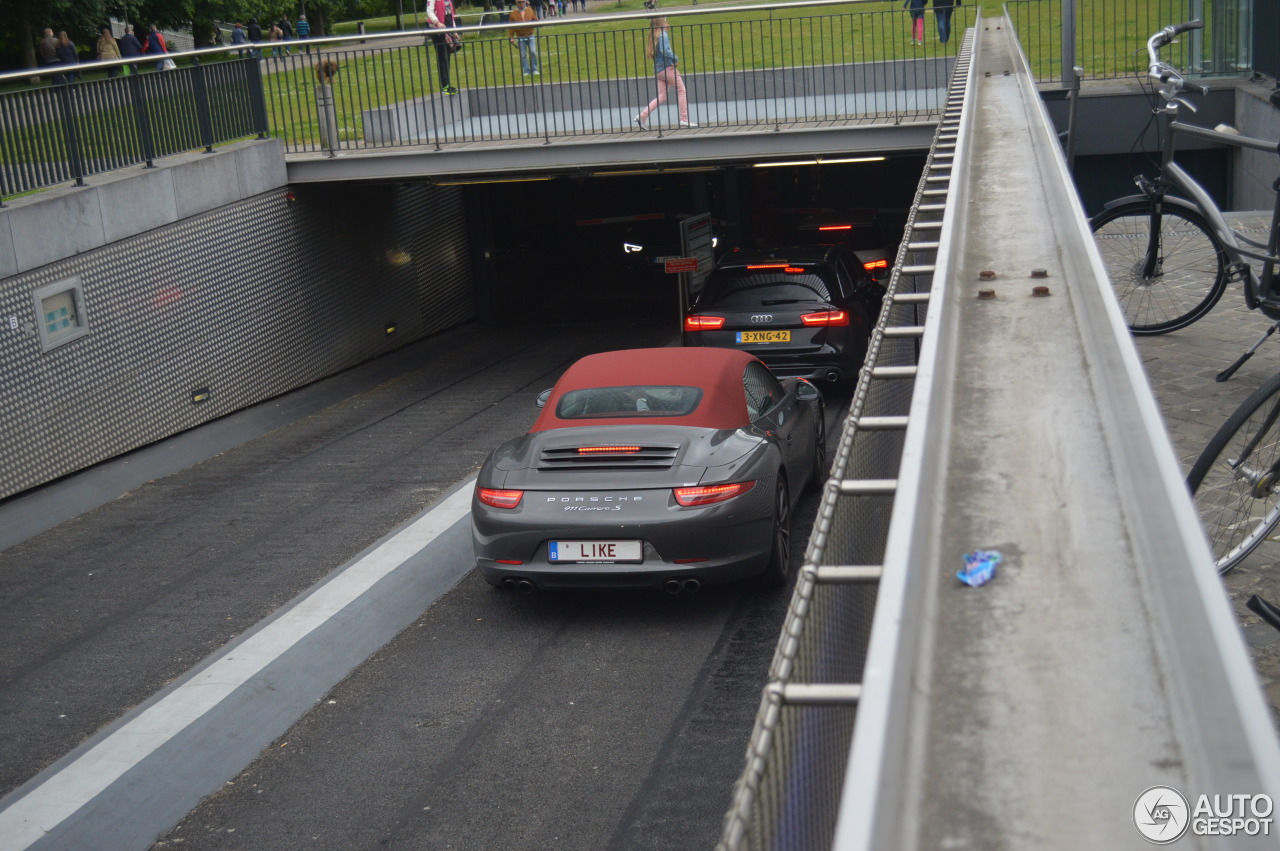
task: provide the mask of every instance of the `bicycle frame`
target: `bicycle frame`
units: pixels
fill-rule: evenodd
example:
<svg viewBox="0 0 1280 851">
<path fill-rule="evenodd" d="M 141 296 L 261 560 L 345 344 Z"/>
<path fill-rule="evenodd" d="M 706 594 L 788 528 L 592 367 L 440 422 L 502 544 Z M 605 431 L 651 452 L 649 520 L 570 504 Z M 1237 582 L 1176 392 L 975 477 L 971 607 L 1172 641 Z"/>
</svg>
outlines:
<svg viewBox="0 0 1280 851">
<path fill-rule="evenodd" d="M 1209 223 L 1232 262 L 1230 269 L 1233 279 L 1244 279 L 1246 304 L 1251 309 L 1264 308 L 1280 311 L 1280 283 L 1276 275 L 1280 245 L 1280 190 L 1274 205 L 1267 244 L 1255 243 L 1240 236 L 1227 223 L 1220 209 L 1205 189 L 1175 161 L 1178 136 L 1187 136 L 1240 148 L 1280 154 L 1280 146 L 1276 142 L 1241 135 L 1234 132 L 1206 128 L 1176 120 L 1177 104 L 1172 101 L 1162 112 L 1166 114 L 1160 178 L 1150 183 L 1153 187 L 1163 185 L 1165 191 L 1171 187 L 1182 193 Z M 1253 265 L 1254 261 L 1263 263 L 1261 275 L 1256 274 Z M 1280 179 L 1272 188 L 1280 189 Z"/>
<path fill-rule="evenodd" d="M 1159 93 L 1167 103 L 1155 110 L 1159 117 L 1162 144 L 1160 172 L 1154 180 L 1138 177 L 1137 183 L 1146 199 L 1152 202 L 1152 223 L 1150 240 L 1142 272 L 1147 277 L 1155 276 L 1160 260 L 1159 236 L 1163 206 L 1168 203 L 1184 205 L 1197 211 L 1208 223 L 1231 262 L 1227 269 L 1229 280 L 1244 280 L 1246 305 L 1251 309 L 1260 309 L 1273 319 L 1280 319 L 1280 278 L 1277 274 L 1280 248 L 1280 177 L 1272 184 L 1277 193 L 1266 244 L 1252 241 L 1235 232 L 1227 223 L 1220 209 L 1206 190 L 1176 162 L 1177 138 L 1187 136 L 1239 148 L 1280 155 L 1280 143 L 1246 136 L 1232 130 L 1212 129 L 1176 120 L 1180 101 L 1194 111 L 1193 106 L 1177 96 L 1188 87 L 1180 73 L 1160 59 L 1158 51 L 1180 33 L 1204 26 L 1199 20 L 1165 28 L 1148 39 L 1149 76 L 1164 84 Z M 1262 263 L 1261 275 L 1255 274 L 1254 261 Z M 1171 189 L 1180 192 L 1186 199 L 1168 195 Z"/>
</svg>

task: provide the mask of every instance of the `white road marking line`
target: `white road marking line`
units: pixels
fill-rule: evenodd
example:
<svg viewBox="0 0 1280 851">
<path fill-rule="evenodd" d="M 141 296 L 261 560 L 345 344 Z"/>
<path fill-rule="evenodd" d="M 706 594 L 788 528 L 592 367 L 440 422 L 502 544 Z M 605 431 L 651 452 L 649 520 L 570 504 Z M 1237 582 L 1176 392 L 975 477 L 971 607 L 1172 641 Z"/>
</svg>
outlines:
<svg viewBox="0 0 1280 851">
<path fill-rule="evenodd" d="M 0 850 L 12 851 L 28 847 L 197 720 L 250 679 L 468 514 L 473 487 L 464 485 L 416 521 L 303 598 L 267 626 L 202 671 L 0 813 Z"/>
</svg>

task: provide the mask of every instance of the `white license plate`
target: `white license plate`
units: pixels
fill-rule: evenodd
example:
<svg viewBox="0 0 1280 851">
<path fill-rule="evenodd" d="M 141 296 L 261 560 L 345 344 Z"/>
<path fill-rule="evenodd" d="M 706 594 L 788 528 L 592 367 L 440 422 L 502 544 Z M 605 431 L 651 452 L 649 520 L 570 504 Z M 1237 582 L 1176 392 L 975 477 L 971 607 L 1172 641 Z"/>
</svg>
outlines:
<svg viewBox="0 0 1280 851">
<path fill-rule="evenodd" d="M 554 562 L 615 562 L 622 561 L 637 562 L 642 561 L 643 546 L 640 540 L 619 540 L 605 541 L 549 541 L 549 561 Z"/>
</svg>

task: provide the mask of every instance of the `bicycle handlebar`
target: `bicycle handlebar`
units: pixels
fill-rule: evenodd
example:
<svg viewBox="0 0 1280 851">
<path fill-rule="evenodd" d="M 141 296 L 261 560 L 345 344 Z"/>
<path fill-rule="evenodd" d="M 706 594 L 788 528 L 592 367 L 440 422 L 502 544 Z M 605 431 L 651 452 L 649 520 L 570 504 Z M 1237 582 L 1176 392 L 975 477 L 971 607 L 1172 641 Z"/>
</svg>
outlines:
<svg viewBox="0 0 1280 851">
<path fill-rule="evenodd" d="M 1149 76 L 1172 86 L 1166 95 L 1166 100 L 1185 88 L 1185 80 L 1179 72 L 1159 57 L 1159 50 L 1170 43 L 1179 35 L 1187 31 L 1204 28 L 1204 23 L 1200 20 L 1193 20 L 1167 26 L 1151 36 L 1147 44 L 1149 59 Z"/>
</svg>

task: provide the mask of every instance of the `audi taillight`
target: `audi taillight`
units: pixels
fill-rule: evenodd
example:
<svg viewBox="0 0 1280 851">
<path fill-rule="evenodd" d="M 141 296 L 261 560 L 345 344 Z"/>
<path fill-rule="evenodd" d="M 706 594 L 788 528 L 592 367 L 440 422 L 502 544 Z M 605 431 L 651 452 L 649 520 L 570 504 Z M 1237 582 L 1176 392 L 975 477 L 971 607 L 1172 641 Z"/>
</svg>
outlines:
<svg viewBox="0 0 1280 851">
<path fill-rule="evenodd" d="M 754 481 L 741 482 L 715 485 L 684 487 L 674 488 L 673 493 L 678 504 L 686 507 L 699 506 L 721 502 L 731 499 L 748 491 L 755 485 Z"/>
<path fill-rule="evenodd" d="M 832 310 L 805 314 L 800 317 L 802 323 L 806 326 L 835 327 L 847 326 L 851 323 L 848 311 L 838 310 Z"/>
<path fill-rule="evenodd" d="M 523 496 L 523 490 L 515 490 L 484 488 L 477 488 L 477 497 L 483 503 L 492 507 L 506 509 L 512 509 L 518 506 Z"/>
<path fill-rule="evenodd" d="M 689 315 L 685 317 L 684 330 L 689 331 L 694 331 L 717 330 L 723 327 L 725 323 L 725 317 L 701 315 Z"/>
</svg>

